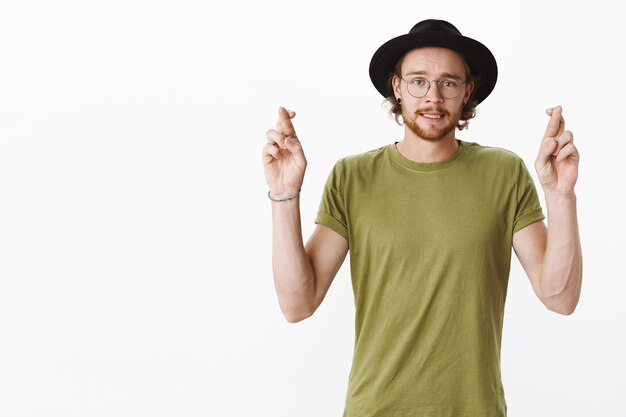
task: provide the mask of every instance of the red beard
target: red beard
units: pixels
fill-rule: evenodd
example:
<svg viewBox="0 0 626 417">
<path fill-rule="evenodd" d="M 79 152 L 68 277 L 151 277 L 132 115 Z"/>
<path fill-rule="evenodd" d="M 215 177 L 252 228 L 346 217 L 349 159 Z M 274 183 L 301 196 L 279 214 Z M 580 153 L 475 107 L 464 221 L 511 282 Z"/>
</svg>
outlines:
<svg viewBox="0 0 626 417">
<path fill-rule="evenodd" d="M 428 141 L 435 142 L 439 141 L 445 138 L 450 132 L 454 131 L 460 118 L 462 107 L 452 115 L 448 112 L 444 110 L 434 109 L 423 109 L 416 111 L 414 117 L 408 117 L 403 106 L 402 112 L 404 123 L 412 132 L 420 138 Z M 419 113 L 427 113 L 430 112 L 435 112 L 443 114 L 443 116 L 448 118 L 448 122 L 443 124 L 440 126 L 428 126 L 426 129 L 420 126 L 416 120 L 420 117 Z"/>
</svg>

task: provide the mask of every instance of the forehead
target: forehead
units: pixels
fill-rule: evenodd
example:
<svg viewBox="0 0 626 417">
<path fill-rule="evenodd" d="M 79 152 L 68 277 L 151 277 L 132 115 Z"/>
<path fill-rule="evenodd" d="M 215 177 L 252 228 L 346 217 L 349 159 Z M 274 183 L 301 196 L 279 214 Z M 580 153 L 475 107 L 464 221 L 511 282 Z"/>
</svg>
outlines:
<svg viewBox="0 0 626 417">
<path fill-rule="evenodd" d="M 438 47 L 423 47 L 409 51 L 403 56 L 401 70 L 402 74 L 406 74 L 410 72 L 424 72 L 428 74 L 435 75 L 443 73 L 455 74 L 463 78 L 466 73 L 466 63 L 462 56 L 458 53 L 450 49 Z"/>
</svg>

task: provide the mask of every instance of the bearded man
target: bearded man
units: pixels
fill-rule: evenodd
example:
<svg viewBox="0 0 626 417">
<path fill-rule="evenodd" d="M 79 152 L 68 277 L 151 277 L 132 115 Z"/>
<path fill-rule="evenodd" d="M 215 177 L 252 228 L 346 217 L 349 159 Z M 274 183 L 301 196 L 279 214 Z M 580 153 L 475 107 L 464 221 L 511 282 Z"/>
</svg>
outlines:
<svg viewBox="0 0 626 417">
<path fill-rule="evenodd" d="M 577 178 L 579 156 L 571 132 L 565 130 L 561 106 L 548 109 L 549 122 L 534 165 L 545 195 L 548 215 L 547 228 L 533 181 L 523 161 L 510 151 L 455 139 L 455 130 L 466 128 L 478 105 L 492 92 L 497 80 L 497 61 L 484 44 L 462 35 L 451 23 L 430 19 L 416 24 L 409 33 L 387 41 L 374 53 L 369 70 L 372 83 L 391 105 L 391 113 L 404 124 L 404 138 L 380 148 L 339 160 L 328 178 L 316 220 L 317 226 L 305 246 L 301 233 L 299 197 L 307 162 L 292 122 L 295 113 L 280 107 L 277 128 L 268 131 L 263 158 L 273 217 L 273 270 L 279 304 L 287 320 L 294 323 L 311 316 L 319 306 L 349 250 L 355 304 L 355 346 L 343 417 L 504 417 L 507 410 L 500 370 L 501 336 L 512 249 L 520 261 L 537 296 L 549 310 L 566 315 L 573 313 L 581 293 L 582 263 L 574 189 Z"/>
</svg>

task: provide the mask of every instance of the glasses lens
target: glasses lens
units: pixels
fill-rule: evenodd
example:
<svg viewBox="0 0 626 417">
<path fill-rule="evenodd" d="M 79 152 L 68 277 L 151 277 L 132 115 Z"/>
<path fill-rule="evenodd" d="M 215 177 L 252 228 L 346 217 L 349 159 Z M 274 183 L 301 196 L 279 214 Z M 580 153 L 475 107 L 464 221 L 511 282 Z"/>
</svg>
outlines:
<svg viewBox="0 0 626 417">
<path fill-rule="evenodd" d="M 422 97 L 428 93 L 429 87 L 429 81 L 423 78 L 415 78 L 407 82 L 408 88 L 409 93 L 414 97 L 418 98 Z"/>
<path fill-rule="evenodd" d="M 454 98 L 459 94 L 461 85 L 458 81 L 448 80 L 443 80 L 438 83 L 439 90 L 442 96 L 449 99 Z"/>
</svg>

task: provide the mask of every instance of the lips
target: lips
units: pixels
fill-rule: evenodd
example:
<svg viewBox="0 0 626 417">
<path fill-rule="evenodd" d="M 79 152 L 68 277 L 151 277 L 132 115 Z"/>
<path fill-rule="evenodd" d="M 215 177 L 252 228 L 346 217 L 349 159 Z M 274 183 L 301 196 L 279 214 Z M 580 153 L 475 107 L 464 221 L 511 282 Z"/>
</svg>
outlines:
<svg viewBox="0 0 626 417">
<path fill-rule="evenodd" d="M 420 116 L 425 119 L 427 119 L 433 121 L 438 121 L 443 119 L 448 115 L 447 111 L 435 108 L 430 108 L 426 109 L 421 109 L 417 111 L 416 110 L 416 115 Z"/>
<path fill-rule="evenodd" d="M 443 118 L 443 114 L 437 113 L 438 114 L 428 113 L 418 113 L 422 116 L 429 119 L 436 120 Z"/>
</svg>

